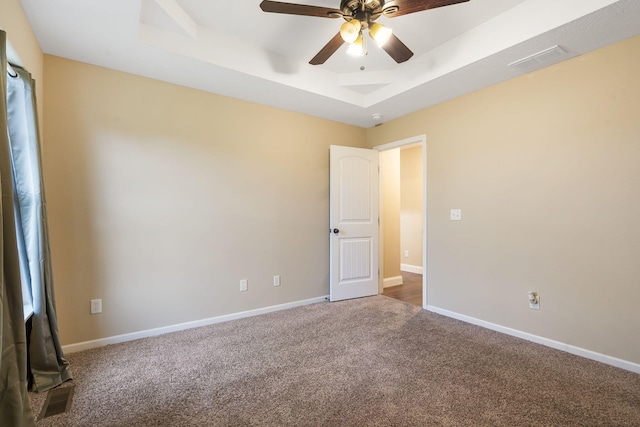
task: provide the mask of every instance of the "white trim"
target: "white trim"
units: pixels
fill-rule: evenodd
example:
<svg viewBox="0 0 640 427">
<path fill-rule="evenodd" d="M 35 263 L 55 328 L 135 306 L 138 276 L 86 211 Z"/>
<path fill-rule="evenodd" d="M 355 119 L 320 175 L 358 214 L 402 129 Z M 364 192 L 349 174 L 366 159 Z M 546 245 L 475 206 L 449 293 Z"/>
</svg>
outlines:
<svg viewBox="0 0 640 427">
<path fill-rule="evenodd" d="M 172 332 L 180 331 L 213 324 L 250 317 L 259 315 L 288 309 L 327 301 L 329 296 L 323 296 L 314 298 L 246 311 L 178 324 L 120 335 L 72 344 L 62 346 L 63 352 L 67 354 L 109 345 L 160 335 Z"/>
<path fill-rule="evenodd" d="M 428 247 L 427 242 L 428 230 L 427 209 L 428 205 L 427 158 L 427 151 L 428 147 L 426 134 L 423 134 L 393 142 L 373 147 L 373 149 L 380 151 L 420 144 L 422 148 L 423 178 L 423 205 L 422 209 L 423 217 L 423 259 L 422 263 L 424 271 L 428 266 Z M 427 309 L 428 305 L 428 278 L 426 274 L 423 274 L 422 299 L 422 305 L 423 309 Z M 381 237 L 379 244 L 379 260 L 380 270 L 383 270 L 383 241 Z M 379 218 L 382 218 L 382 208 L 379 211 Z M 382 236 L 382 227 L 379 234 Z"/>
<path fill-rule="evenodd" d="M 535 335 L 478 319 L 447 310 L 432 306 L 427 306 L 427 310 L 441 315 L 449 317 L 519 338 L 579 356 L 623 369 L 640 374 L 640 364 L 624 360 L 568 344 Z"/>
<path fill-rule="evenodd" d="M 417 266 L 406 264 L 401 264 L 400 266 L 400 270 L 404 272 L 406 272 L 418 274 L 423 274 L 423 267 L 421 266 Z"/>
<path fill-rule="evenodd" d="M 385 278 L 383 280 L 383 288 L 384 288 L 401 285 L 403 284 L 403 279 L 401 275 L 397 276 L 396 276 Z"/>
<path fill-rule="evenodd" d="M 403 147 L 408 145 L 417 144 L 422 144 L 426 143 L 426 134 L 416 136 L 397 141 L 392 142 L 377 146 L 373 147 L 374 150 L 383 151 Z"/>
</svg>

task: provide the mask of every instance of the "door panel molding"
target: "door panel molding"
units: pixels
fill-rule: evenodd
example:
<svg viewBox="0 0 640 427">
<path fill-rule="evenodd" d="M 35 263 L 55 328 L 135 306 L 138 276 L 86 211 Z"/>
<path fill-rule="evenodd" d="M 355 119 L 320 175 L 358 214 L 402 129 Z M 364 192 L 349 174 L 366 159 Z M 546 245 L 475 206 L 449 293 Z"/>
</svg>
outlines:
<svg viewBox="0 0 640 427">
<path fill-rule="evenodd" d="M 330 145 L 330 301 L 336 301 L 378 294 L 378 211 L 379 207 L 378 186 L 378 151 L 367 149 Z"/>
</svg>

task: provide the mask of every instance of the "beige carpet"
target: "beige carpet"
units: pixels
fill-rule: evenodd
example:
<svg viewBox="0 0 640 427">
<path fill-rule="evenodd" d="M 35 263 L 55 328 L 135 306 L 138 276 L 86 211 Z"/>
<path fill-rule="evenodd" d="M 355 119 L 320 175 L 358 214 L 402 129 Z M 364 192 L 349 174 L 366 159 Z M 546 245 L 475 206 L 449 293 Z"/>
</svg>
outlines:
<svg viewBox="0 0 640 427">
<path fill-rule="evenodd" d="M 76 387 L 70 412 L 41 420 L 37 426 L 515 426 L 640 426 L 640 375 L 598 363 L 424 311 L 418 307 L 381 296 L 336 303 L 323 303 L 96 349 L 68 355 Z M 37 415 L 46 395 L 30 394 Z"/>
</svg>

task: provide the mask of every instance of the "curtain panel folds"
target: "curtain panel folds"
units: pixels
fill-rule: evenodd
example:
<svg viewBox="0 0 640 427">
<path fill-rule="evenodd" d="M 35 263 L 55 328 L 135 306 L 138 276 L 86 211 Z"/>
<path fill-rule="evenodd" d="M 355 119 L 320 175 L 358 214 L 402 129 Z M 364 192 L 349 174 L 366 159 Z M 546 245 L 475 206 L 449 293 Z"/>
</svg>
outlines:
<svg viewBox="0 0 640 427">
<path fill-rule="evenodd" d="M 23 287 L 30 291 L 33 312 L 28 330 L 28 370 L 32 389 L 39 392 L 48 390 L 71 378 L 68 363 L 64 357 L 59 336 L 56 312 L 48 232 L 46 204 L 42 170 L 35 93 L 35 83 L 27 71 L 14 66 L 17 77 L 8 77 L 8 122 L 9 140 L 14 182 L 15 209 L 18 249 L 21 253 L 22 266 L 21 270 Z"/>
<path fill-rule="evenodd" d="M 16 236 L 16 225 L 14 215 L 14 198 L 8 132 L 0 129 L 0 217 L 1 222 L 0 233 L 0 343 L 1 347 L 0 370 L 0 425 L 17 427 L 36 426 L 27 394 L 27 347 L 22 300 L 22 292 Z M 7 129 L 7 73 L 6 50 L 6 33 L 0 30 L 0 128 Z"/>
</svg>

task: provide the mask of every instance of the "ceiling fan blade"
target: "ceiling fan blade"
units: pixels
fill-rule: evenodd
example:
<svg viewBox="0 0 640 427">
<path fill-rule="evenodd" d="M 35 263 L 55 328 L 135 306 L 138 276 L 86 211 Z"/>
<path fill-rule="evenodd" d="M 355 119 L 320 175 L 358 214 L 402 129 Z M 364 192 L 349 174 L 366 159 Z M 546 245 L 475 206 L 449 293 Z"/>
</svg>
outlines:
<svg viewBox="0 0 640 427">
<path fill-rule="evenodd" d="M 384 16 L 389 17 L 395 17 L 431 9 L 452 5 L 469 1 L 470 0 L 393 0 L 385 4 L 383 11 Z"/>
<path fill-rule="evenodd" d="M 298 15 L 331 18 L 336 18 L 344 16 L 341 10 L 315 6 L 314 6 L 264 0 L 260 4 L 260 8 L 265 12 Z"/>
<path fill-rule="evenodd" d="M 401 63 L 406 61 L 414 55 L 412 51 L 401 41 L 396 36 L 392 34 L 389 39 L 382 47 L 397 63 Z"/>
<path fill-rule="evenodd" d="M 341 36 L 338 32 L 311 60 L 309 63 L 312 65 L 318 65 L 322 64 L 341 47 L 344 42 L 343 38 Z"/>
</svg>

